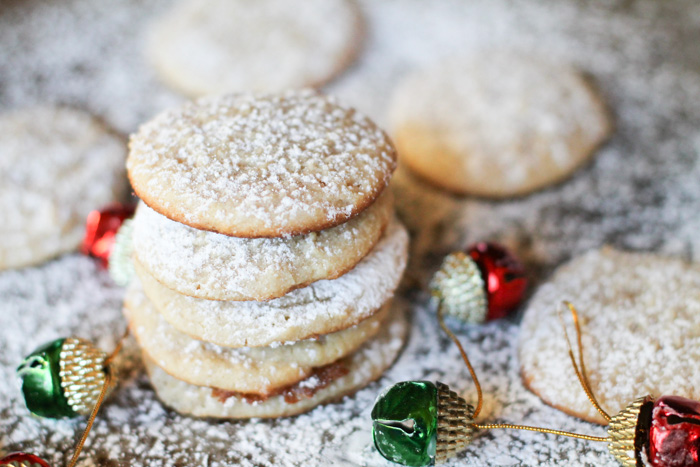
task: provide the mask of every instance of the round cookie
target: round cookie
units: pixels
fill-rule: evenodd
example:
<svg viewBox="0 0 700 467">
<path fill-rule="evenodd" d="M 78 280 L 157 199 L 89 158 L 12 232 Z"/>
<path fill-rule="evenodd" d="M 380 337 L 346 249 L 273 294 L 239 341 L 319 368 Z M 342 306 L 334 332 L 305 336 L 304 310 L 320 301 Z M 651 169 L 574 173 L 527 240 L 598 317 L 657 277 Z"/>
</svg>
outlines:
<svg viewBox="0 0 700 467">
<path fill-rule="evenodd" d="M 219 388 L 223 390 L 252 394 L 268 395 L 276 390 L 298 382 L 310 376 L 316 367 L 328 365 L 353 352 L 378 332 L 387 314 L 389 305 L 385 305 L 378 313 L 357 325 L 335 333 L 287 344 L 247 348 L 231 349 L 196 340 L 174 329 L 155 309 L 139 288 L 131 287 L 126 294 L 124 312 L 129 322 L 129 326 L 145 355 L 174 377 L 192 384 Z"/>
<path fill-rule="evenodd" d="M 202 99 L 163 113 L 141 127 L 131 139 L 127 167 L 134 191 L 149 206 L 167 217 L 195 228 L 240 237 L 282 237 L 318 231 L 338 225 L 356 216 L 375 201 L 387 184 L 396 164 L 395 151 L 388 138 L 374 123 L 351 108 L 342 106 L 332 98 L 306 90 L 273 95 L 238 94 Z"/>
<path fill-rule="evenodd" d="M 353 0 L 306 0 L 291 2 L 283 0 L 188 0 L 180 3 L 153 25 L 147 47 L 148 57 L 163 81 L 175 89 L 192 97 L 241 91 L 276 92 L 292 88 L 324 85 L 351 64 L 359 52 L 363 36 L 363 23 L 359 6 Z"/>
<path fill-rule="evenodd" d="M 92 116 L 79 110 L 65 107 L 40 107 L 13 111 L 0 115 L 0 209 L 3 221 L 0 227 L 0 269 L 15 268 L 38 264 L 55 256 L 75 249 L 80 245 L 84 232 L 85 219 L 90 211 L 120 198 L 126 191 L 126 180 L 124 176 L 124 162 L 126 155 L 125 141 Z"/>
<path fill-rule="evenodd" d="M 175 292 L 161 284 L 144 270 L 138 261 L 134 261 L 135 268 L 146 295 L 155 307 L 174 328 L 196 339 L 213 343 L 225 347 L 242 347 L 267 346 L 277 342 L 293 342 L 346 329 L 373 315 L 391 298 L 401 279 L 407 260 L 408 236 L 403 226 L 394 218 L 377 245 L 355 268 L 337 279 L 318 281 L 307 287 L 298 289 L 280 298 L 266 302 L 246 301 L 216 301 L 192 298 Z"/>
<path fill-rule="evenodd" d="M 322 231 L 286 238 L 243 239 L 195 229 L 162 216 L 141 203 L 134 220 L 133 246 L 136 259 L 147 272 L 168 287 L 182 294 L 204 299 L 223 300 L 267 300 L 280 297 L 291 291 L 322 279 L 334 279 L 352 269 L 377 243 L 393 215 L 393 197 L 388 189 L 375 203 L 356 217 L 338 226 Z"/>
<path fill-rule="evenodd" d="M 144 361 L 156 393 L 163 403 L 181 413 L 201 417 L 228 418 L 268 418 L 290 416 L 305 412 L 321 404 L 337 400 L 360 389 L 379 377 L 394 361 L 402 348 L 408 328 L 403 311 L 399 309 L 394 309 L 391 317 L 377 337 L 369 341 L 353 354 L 340 361 L 342 371 L 329 381 L 313 376 L 303 381 L 281 394 L 262 400 L 247 401 L 241 396 L 224 394 L 212 388 L 192 385 L 172 377 L 145 356 Z"/>
<path fill-rule="evenodd" d="M 700 357 L 700 266 L 653 254 L 631 253 L 604 248 L 576 258 L 558 269 L 551 280 L 540 288 L 531 301 L 522 320 L 519 353 L 524 383 L 547 403 L 568 413 L 592 422 L 606 423 L 589 402 L 576 377 L 570 361 L 563 330 L 557 312 L 563 299 L 570 301 L 579 310 L 585 362 L 590 384 L 602 407 L 613 416 L 635 399 L 642 396 L 678 395 L 696 400 L 700 399 L 700 374 L 697 370 L 697 362 Z M 575 346 L 574 327 L 568 310 L 562 310 L 570 337 Z"/>
<path fill-rule="evenodd" d="M 579 73 L 571 67 L 520 54 L 506 53 L 487 53 L 467 59 L 451 61 L 410 75 L 398 86 L 392 99 L 389 118 L 393 136 L 402 161 L 416 173 L 433 184 L 456 193 L 498 198 L 522 195 L 563 180 L 584 164 L 611 132 L 612 124 L 599 95 Z"/>
</svg>

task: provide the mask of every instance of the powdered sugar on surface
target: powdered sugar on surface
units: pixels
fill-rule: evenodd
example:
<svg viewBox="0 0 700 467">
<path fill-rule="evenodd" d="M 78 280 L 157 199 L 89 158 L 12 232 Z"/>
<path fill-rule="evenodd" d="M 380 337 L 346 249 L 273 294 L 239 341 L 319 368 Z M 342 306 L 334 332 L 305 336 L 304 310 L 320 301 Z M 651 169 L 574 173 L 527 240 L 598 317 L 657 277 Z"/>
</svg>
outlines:
<svg viewBox="0 0 700 467">
<path fill-rule="evenodd" d="M 241 237 L 273 237 L 318 231 L 341 223 L 359 213 L 375 199 L 387 184 L 396 164 L 396 154 L 386 135 L 368 118 L 330 98 L 309 90 L 283 92 L 278 95 L 235 94 L 214 98 L 203 98 L 177 109 L 167 111 L 142 126 L 131 138 L 128 165 L 129 177 L 136 192 L 151 208 L 171 218 L 195 227 Z"/>
<path fill-rule="evenodd" d="M 584 0 L 478 1 L 373 0 L 362 2 L 369 21 L 369 44 L 359 64 L 330 89 L 382 123 L 388 98 L 399 77 L 410 70 L 451 54 L 489 46 L 520 48 L 567 59 L 595 77 L 618 120 L 615 136 L 590 165 L 564 184 L 526 198 L 497 203 L 474 200 L 463 203 L 436 247 L 444 248 L 485 238 L 506 240 L 527 261 L 535 287 L 563 260 L 606 243 L 623 248 L 658 251 L 690 259 L 700 259 L 698 244 L 700 193 L 698 83 L 698 5 L 692 1 L 657 2 L 652 0 L 593 2 Z M 413 333 L 398 363 L 378 382 L 337 404 L 321 407 L 297 418 L 261 422 L 214 422 L 183 417 L 164 409 L 154 396 L 140 365 L 133 362 L 122 385 L 101 413 L 79 465 L 228 466 L 364 465 L 387 466 L 371 447 L 369 411 L 382 387 L 405 379 L 440 379 L 473 401 L 473 388 L 455 347 L 438 332 L 433 314 L 424 307 L 425 295 L 412 295 Z M 144 23 L 163 10 L 167 2 L 85 1 L 64 2 L 33 0 L 3 4 L 0 16 L 0 102 L 11 107 L 49 100 L 76 103 L 106 117 L 108 121 L 127 133 L 177 98 L 154 80 L 140 53 Z M 47 340 L 70 334 L 93 339 L 109 350 L 125 325 L 121 316 L 122 289 L 115 288 L 90 260 L 72 254 L 37 268 L 0 273 L 0 450 L 23 449 L 40 454 L 56 465 L 67 462 L 83 422 L 37 420 L 24 409 L 13 370 L 26 353 Z M 552 427 L 603 436 L 604 430 L 548 407 L 521 385 L 516 347 L 519 327 L 511 321 L 458 329 L 484 385 L 490 419 Z M 604 445 L 537 434 L 495 431 L 479 436 L 451 465 L 496 466 L 617 466 Z M 136 357 L 135 345 L 129 344 L 127 356 Z M 464 201 L 442 197 L 440 203 L 460 203 Z"/>
</svg>

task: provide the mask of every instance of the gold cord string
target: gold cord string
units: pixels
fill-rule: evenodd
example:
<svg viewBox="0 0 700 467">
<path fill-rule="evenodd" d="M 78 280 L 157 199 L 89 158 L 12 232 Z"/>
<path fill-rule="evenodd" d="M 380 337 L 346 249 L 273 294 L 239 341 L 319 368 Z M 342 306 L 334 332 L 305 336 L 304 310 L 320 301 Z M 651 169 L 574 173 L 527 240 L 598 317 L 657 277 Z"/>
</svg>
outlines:
<svg viewBox="0 0 700 467">
<path fill-rule="evenodd" d="M 558 436 L 562 436 L 599 442 L 609 442 L 609 437 L 599 437 L 574 433 L 563 431 L 529 426 L 505 424 L 472 424 L 473 428 L 484 429 L 512 429 L 530 431 L 553 434 Z"/>
<path fill-rule="evenodd" d="M 84 431 L 74 450 L 74 453 L 67 467 L 75 467 L 88 436 L 94 424 L 97 415 L 103 403 L 109 389 L 112 385 L 114 378 L 112 374 L 111 364 L 121 350 L 124 342 L 129 334 L 129 329 L 127 328 L 112 353 L 106 357 L 103 363 L 103 370 L 105 373 L 105 381 L 97 401 L 91 413 Z"/>
<path fill-rule="evenodd" d="M 87 426 L 74 450 L 73 456 L 69 464 L 69 467 L 74 467 L 77 463 L 80 454 L 93 425 L 98 412 L 102 405 L 112 381 L 112 376 L 110 370 L 108 368 L 105 375 L 105 382 L 97 401 L 88 420 Z"/>
<path fill-rule="evenodd" d="M 599 405 L 592 392 L 586 375 L 582 350 L 583 348 L 578 313 L 570 302 L 563 303 L 571 310 L 576 330 L 580 361 L 578 365 L 575 359 L 569 337 L 564 325 L 565 336 L 569 347 L 569 354 L 580 382 L 594 407 L 610 422 L 610 417 Z M 521 425 L 505 424 L 484 424 L 472 423 L 471 426 L 476 429 L 512 429 L 544 433 L 596 442 L 610 442 L 609 437 L 601 437 L 545 428 Z M 438 321 L 441 327 L 458 348 L 474 382 L 477 392 L 477 405 L 473 417 L 477 417 L 483 407 L 483 396 L 481 386 L 475 371 L 463 347 L 457 338 L 444 323 L 442 307 L 440 303 L 437 312 Z M 559 316 L 563 323 L 561 312 Z"/>
<path fill-rule="evenodd" d="M 439 304 L 437 314 L 439 323 L 444 331 L 457 346 L 466 365 L 469 371 L 475 385 L 477 393 L 477 404 L 473 414 L 473 418 L 477 417 L 481 410 L 483 405 L 483 398 L 481 386 L 475 371 L 461 343 L 445 324 L 443 318 L 442 306 Z"/>
<path fill-rule="evenodd" d="M 576 309 L 570 302 L 566 301 L 563 304 L 568 307 L 572 314 L 577 336 L 577 340 L 579 356 L 579 362 L 577 363 L 564 321 L 560 309 L 559 312 L 559 318 L 562 324 L 565 336 L 569 349 L 569 354 L 571 361 L 580 383 L 592 404 L 601 414 L 606 420 L 610 421 L 610 417 L 600 406 L 594 396 L 587 378 L 583 356 L 583 352 L 582 337 L 580 327 L 580 323 Z M 558 430 L 530 426 L 506 424 L 478 424 L 474 423 L 472 426 L 478 429 L 512 429 L 530 431 L 550 434 L 598 442 L 610 442 L 610 437 L 600 437 L 580 434 Z"/>
<path fill-rule="evenodd" d="M 578 347 L 579 363 L 577 364 L 574 354 L 572 345 L 561 313 L 561 309 L 559 309 L 559 318 L 562 324 L 569 351 L 569 355 L 574 369 L 577 375 L 579 381 L 590 402 L 601 415 L 610 423 L 611 418 L 607 412 L 602 409 L 594 395 L 587 377 L 586 372 L 583 354 L 582 336 L 580 327 L 580 323 L 577 310 L 569 301 L 562 302 L 571 312 L 573 318 L 576 334 Z"/>
</svg>

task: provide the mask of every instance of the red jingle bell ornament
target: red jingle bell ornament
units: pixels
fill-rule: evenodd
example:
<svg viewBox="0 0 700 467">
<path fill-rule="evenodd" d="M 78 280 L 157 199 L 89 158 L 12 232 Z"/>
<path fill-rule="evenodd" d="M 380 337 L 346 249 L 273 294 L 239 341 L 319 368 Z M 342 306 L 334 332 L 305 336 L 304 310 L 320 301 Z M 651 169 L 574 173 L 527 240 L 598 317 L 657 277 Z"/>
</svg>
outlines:
<svg viewBox="0 0 700 467">
<path fill-rule="evenodd" d="M 124 204 L 114 203 L 100 210 L 93 210 L 87 217 L 85 234 L 81 249 L 82 253 L 92 256 L 100 260 L 100 264 L 106 268 L 109 263 L 109 258 L 114 246 L 117 232 L 125 220 L 133 216 L 135 210 L 135 206 L 131 204 Z"/>
<path fill-rule="evenodd" d="M 17 452 L 0 459 L 0 467 L 50 467 L 50 465 L 44 460 L 34 455 L 25 453 Z"/>
<path fill-rule="evenodd" d="M 494 243 L 480 242 L 470 247 L 466 252 L 458 251 L 446 256 L 440 268 L 433 277 L 430 284 L 431 294 L 438 299 L 440 307 L 446 314 L 470 323 L 481 323 L 502 318 L 519 306 L 524 296 L 527 286 L 527 280 L 524 267 L 505 247 Z"/>
<path fill-rule="evenodd" d="M 700 466 L 700 402 L 677 396 L 662 396 L 646 409 L 651 412 L 648 430 L 648 437 L 646 457 L 649 464 L 654 467 L 673 466 Z"/>
</svg>

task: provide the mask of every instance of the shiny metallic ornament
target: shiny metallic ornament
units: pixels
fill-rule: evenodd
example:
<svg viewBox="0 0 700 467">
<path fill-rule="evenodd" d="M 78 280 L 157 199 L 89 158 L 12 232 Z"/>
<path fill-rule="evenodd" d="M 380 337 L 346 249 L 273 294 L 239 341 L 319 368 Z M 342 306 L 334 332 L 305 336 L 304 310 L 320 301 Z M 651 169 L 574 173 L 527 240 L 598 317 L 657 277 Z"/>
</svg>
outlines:
<svg viewBox="0 0 700 467">
<path fill-rule="evenodd" d="M 133 220 L 127 219 L 118 230 L 115 237 L 115 242 L 109 258 L 109 265 L 108 267 L 110 276 L 117 285 L 124 286 L 128 285 L 135 273 L 133 263 L 131 258 L 133 250 L 132 244 Z"/>
<path fill-rule="evenodd" d="M 90 415 L 98 399 L 106 380 L 104 364 L 107 354 L 98 349 L 89 341 L 76 338 L 67 338 L 63 344 L 60 355 L 60 380 L 64 395 L 73 411 L 81 415 Z"/>
<path fill-rule="evenodd" d="M 494 243 L 481 242 L 471 246 L 466 252 L 454 252 L 446 256 L 440 268 L 433 277 L 430 286 L 431 294 L 437 299 L 443 313 L 466 322 L 479 324 L 504 317 L 519 306 L 524 297 L 527 285 L 524 267 L 506 248 Z"/>
<path fill-rule="evenodd" d="M 114 247 L 117 232 L 125 220 L 133 216 L 135 210 L 135 206 L 131 204 L 126 204 L 114 203 L 102 209 L 90 212 L 87 218 L 86 223 L 85 233 L 81 249 L 83 253 L 94 257 L 100 260 L 100 264 L 104 267 L 108 266 L 111 253 Z"/>
<path fill-rule="evenodd" d="M 89 415 L 99 396 L 105 381 L 105 373 L 104 362 L 107 355 L 88 341 L 76 338 L 66 338 L 53 341 L 39 348 L 26 357 L 17 370 L 18 374 L 22 380 L 22 390 L 27 408 L 36 415 L 48 418 L 74 417 L 80 415 Z"/>
<path fill-rule="evenodd" d="M 466 253 L 460 251 L 451 253 L 445 257 L 440 268 L 433 277 L 430 284 L 431 295 L 438 300 L 440 306 L 445 314 L 470 323 L 483 323 L 487 319 L 488 307 L 485 285 L 481 272 L 476 262 Z"/>
<path fill-rule="evenodd" d="M 474 408 L 455 392 L 443 383 L 437 382 L 438 395 L 437 399 L 438 405 L 437 440 L 436 445 L 435 464 L 441 464 L 446 462 L 464 449 L 472 440 L 476 431 L 473 425 Z"/>
<path fill-rule="evenodd" d="M 472 427 L 474 408 L 445 384 L 425 381 L 404 381 L 396 384 L 385 391 L 378 397 L 372 412 L 373 426 L 372 433 L 375 445 L 382 456 L 393 462 L 409 466 L 422 466 L 444 463 L 466 447 L 471 441 L 476 428 Z"/>
<path fill-rule="evenodd" d="M 0 467 L 50 467 L 50 465 L 44 460 L 34 455 L 25 453 L 17 452 L 0 459 Z"/>
<path fill-rule="evenodd" d="M 608 447 L 609 451 L 619 462 L 623 467 L 636 467 L 638 464 L 638 454 L 643 446 L 639 446 L 640 437 L 643 433 L 644 428 L 639 426 L 641 408 L 653 402 L 653 398 L 648 396 L 639 398 L 630 404 L 619 413 L 611 418 L 607 429 L 610 440 Z"/>
</svg>

